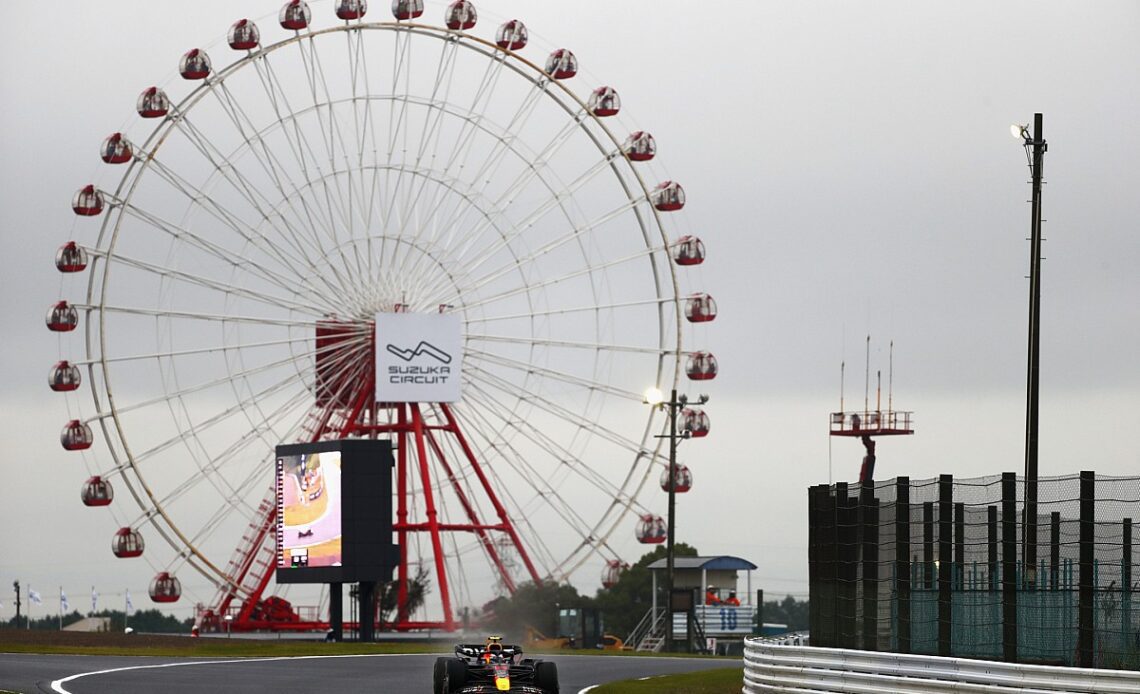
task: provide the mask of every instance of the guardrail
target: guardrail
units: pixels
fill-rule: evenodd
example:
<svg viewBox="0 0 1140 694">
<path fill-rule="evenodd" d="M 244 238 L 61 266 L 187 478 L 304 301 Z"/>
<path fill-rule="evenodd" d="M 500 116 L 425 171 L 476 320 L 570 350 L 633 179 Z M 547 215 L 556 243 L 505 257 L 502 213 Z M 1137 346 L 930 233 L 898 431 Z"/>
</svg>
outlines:
<svg viewBox="0 0 1140 694">
<path fill-rule="evenodd" d="M 780 645 L 763 638 L 748 638 L 745 642 L 743 693 L 795 692 L 869 694 L 929 692 L 1011 694 L 1030 690 L 1036 692 L 1071 692 L 1093 694 L 1134 694 L 1140 691 L 1140 672 L 1018 664 L 991 661 L 853 650 Z"/>
</svg>

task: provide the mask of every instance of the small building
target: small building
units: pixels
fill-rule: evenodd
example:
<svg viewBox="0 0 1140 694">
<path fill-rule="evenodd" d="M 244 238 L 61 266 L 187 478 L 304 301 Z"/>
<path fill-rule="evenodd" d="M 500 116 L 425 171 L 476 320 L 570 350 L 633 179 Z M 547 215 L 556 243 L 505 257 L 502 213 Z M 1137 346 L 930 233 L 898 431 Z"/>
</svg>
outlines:
<svg viewBox="0 0 1140 694">
<path fill-rule="evenodd" d="M 62 628 L 63 631 L 81 632 L 106 632 L 110 631 L 110 617 L 87 617 L 67 625 Z"/>
<path fill-rule="evenodd" d="M 742 606 L 746 605 L 751 606 L 753 601 L 751 577 L 751 572 L 758 567 L 754 564 L 741 558 L 729 555 L 685 557 L 674 557 L 674 589 L 696 589 L 696 605 L 705 607 L 707 590 L 711 585 L 721 600 L 726 599 L 730 592 L 736 592 Z M 666 582 L 667 559 L 660 559 L 648 565 L 652 573 L 655 596 L 659 582 Z M 746 571 L 745 590 L 740 592 L 738 571 Z"/>
<path fill-rule="evenodd" d="M 667 620 L 672 618 L 674 639 L 690 641 L 688 626 L 690 613 L 699 629 L 693 636 L 703 650 L 715 652 L 737 652 L 744 637 L 754 632 L 758 606 L 754 604 L 751 573 L 758 566 L 742 558 L 730 555 L 674 557 L 674 591 L 687 591 L 692 597 L 691 610 L 678 608 L 669 616 L 665 605 L 659 605 L 657 599 L 658 588 L 666 582 L 667 559 L 660 559 L 648 565 L 652 575 L 654 600 L 650 611 L 626 641 L 628 646 L 644 651 L 659 651 L 664 647 Z M 710 604 L 706 597 L 710 592 L 718 597 L 716 604 Z M 728 603 L 728 599 L 734 593 L 740 605 Z M 739 574 L 746 572 L 742 587 Z M 702 633 L 705 640 L 700 642 Z"/>
</svg>

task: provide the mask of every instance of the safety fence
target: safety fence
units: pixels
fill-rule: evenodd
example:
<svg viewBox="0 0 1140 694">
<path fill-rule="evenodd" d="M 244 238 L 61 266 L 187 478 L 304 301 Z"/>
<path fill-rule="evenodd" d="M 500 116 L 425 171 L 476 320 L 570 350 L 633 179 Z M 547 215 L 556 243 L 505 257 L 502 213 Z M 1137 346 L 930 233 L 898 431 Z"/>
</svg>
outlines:
<svg viewBox="0 0 1140 694">
<path fill-rule="evenodd" d="M 1012 474 L 959 481 L 949 475 L 915 482 L 905 477 L 862 485 L 820 485 L 809 489 L 810 642 L 815 646 L 1104 668 L 1140 669 L 1140 582 L 1132 576 L 1136 551 L 1132 519 L 1140 517 L 1140 477 L 1099 477 L 1088 471 L 1074 476 L 1042 478 L 1033 483 Z"/>
<path fill-rule="evenodd" d="M 1134 694 L 1140 690 L 1140 673 L 1122 671 L 1007 663 L 969 659 L 775 644 L 759 637 L 745 640 L 743 693 L 750 694 L 777 692 L 800 692 L 862 694 L 938 692 L 1001 694 L 1029 691 L 1038 692 L 1073 692 L 1085 694 Z"/>
</svg>

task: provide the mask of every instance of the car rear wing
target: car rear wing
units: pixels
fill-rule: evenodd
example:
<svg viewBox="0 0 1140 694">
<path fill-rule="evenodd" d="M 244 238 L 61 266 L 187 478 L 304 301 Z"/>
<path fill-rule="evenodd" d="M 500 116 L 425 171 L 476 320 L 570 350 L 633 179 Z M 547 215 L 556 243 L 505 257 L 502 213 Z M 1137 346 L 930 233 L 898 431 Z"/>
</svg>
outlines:
<svg viewBox="0 0 1140 694">
<path fill-rule="evenodd" d="M 487 647 L 482 644 L 462 644 L 455 646 L 454 652 L 458 656 L 464 658 L 478 659 L 487 652 Z M 523 649 L 517 645 L 507 645 L 503 644 L 501 648 L 501 655 L 505 658 L 513 659 L 515 656 L 522 655 Z"/>
</svg>

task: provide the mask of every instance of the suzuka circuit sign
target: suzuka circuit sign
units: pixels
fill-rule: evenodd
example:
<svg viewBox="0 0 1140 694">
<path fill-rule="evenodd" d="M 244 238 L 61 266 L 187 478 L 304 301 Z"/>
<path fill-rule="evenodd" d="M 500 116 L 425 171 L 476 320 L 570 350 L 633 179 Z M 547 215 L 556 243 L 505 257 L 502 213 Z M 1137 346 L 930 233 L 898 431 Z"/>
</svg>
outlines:
<svg viewBox="0 0 1140 694">
<path fill-rule="evenodd" d="M 378 402 L 458 402 L 461 396 L 462 329 L 459 315 L 444 314 L 378 313 L 375 320 L 376 334 L 376 398 Z"/>
</svg>

